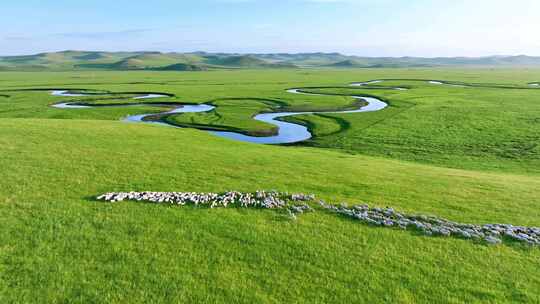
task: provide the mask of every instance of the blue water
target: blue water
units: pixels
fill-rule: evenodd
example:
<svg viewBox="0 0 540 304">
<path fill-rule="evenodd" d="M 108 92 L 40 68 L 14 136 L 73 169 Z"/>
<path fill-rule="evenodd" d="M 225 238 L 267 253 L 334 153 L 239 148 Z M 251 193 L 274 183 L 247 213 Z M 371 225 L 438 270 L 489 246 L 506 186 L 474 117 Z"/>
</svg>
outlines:
<svg viewBox="0 0 540 304">
<path fill-rule="evenodd" d="M 253 119 L 274 125 L 278 127 L 278 134 L 271 136 L 260 137 L 247 135 L 235 132 L 217 131 L 207 131 L 210 133 L 222 137 L 246 142 L 262 144 L 280 144 L 300 142 L 311 138 L 313 136 L 305 126 L 293 123 L 277 120 L 281 118 L 296 115 L 322 113 L 330 113 L 337 114 L 371 112 L 381 110 L 389 106 L 384 102 L 374 97 L 350 96 L 356 99 L 364 101 L 368 104 L 355 110 L 323 112 L 291 112 L 265 113 L 256 115 Z M 114 107 L 139 106 L 143 105 L 152 106 L 171 106 L 170 104 L 148 103 L 142 103 L 126 105 L 95 106 L 87 105 L 79 105 L 75 102 L 66 102 L 53 105 L 53 107 L 64 109 L 78 109 L 91 108 Z M 196 105 L 183 105 L 172 110 L 161 114 L 208 112 L 214 110 L 214 106 L 206 104 L 200 104 Z M 147 117 L 156 114 L 141 114 L 126 117 L 122 121 L 133 123 L 145 123 L 162 125 L 176 127 L 173 125 L 162 122 L 148 121 L 143 120 Z M 52 91 L 52 95 L 64 97 L 79 97 L 88 95 L 77 93 L 71 93 L 67 90 L 61 91 Z M 133 99 L 146 99 L 167 97 L 166 95 L 154 94 L 141 95 Z M 286 91 L 295 94 L 316 95 L 325 96 L 327 95 L 321 94 L 302 93 L 299 89 L 291 89 Z M 383 81 L 372 81 L 364 83 L 355 83 L 350 85 L 359 86 L 381 82 Z M 392 89 L 405 90 L 405 88 L 394 88 Z"/>
</svg>

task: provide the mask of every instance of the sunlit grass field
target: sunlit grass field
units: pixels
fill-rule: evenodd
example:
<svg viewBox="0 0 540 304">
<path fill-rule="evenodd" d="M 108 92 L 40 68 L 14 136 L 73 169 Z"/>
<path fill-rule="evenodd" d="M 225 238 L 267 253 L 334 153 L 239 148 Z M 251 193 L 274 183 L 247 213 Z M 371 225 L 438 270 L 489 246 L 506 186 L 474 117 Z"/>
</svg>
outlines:
<svg viewBox="0 0 540 304">
<path fill-rule="evenodd" d="M 92 200 L 96 195 L 110 191 L 211 191 L 273 189 L 292 192 L 307 192 L 334 203 L 365 202 L 413 213 L 431 214 L 466 223 L 507 223 L 540 227 L 540 91 L 526 84 L 540 80 L 540 70 L 514 69 L 364 69 L 360 70 L 262 70 L 195 72 L 120 72 L 0 73 L 0 223 L 0 302 L 78 302 L 141 303 L 154 302 L 279 303 L 288 302 L 311 303 L 472 303 L 532 303 L 540 301 L 540 249 L 509 243 L 492 246 L 454 238 L 426 237 L 414 232 L 372 227 L 319 211 L 292 220 L 280 211 L 193 208 L 131 203 L 107 204 Z M 331 110 L 349 107 L 355 100 L 347 95 L 376 95 L 391 105 L 383 111 L 370 113 L 303 115 L 289 119 L 308 125 L 316 137 L 293 146 L 266 146 L 221 139 L 201 130 L 125 123 L 118 120 L 128 115 L 164 111 L 162 107 L 55 109 L 48 105 L 77 98 L 50 96 L 48 89 L 89 89 L 116 92 L 161 92 L 175 95 L 152 102 L 211 103 L 218 106 L 214 112 L 171 116 L 166 120 L 182 125 L 256 133 L 272 132 L 272 127 L 250 118 L 259 112 L 278 110 Z M 327 87 L 309 90 L 344 95 L 314 96 L 289 94 L 286 89 L 302 87 Z M 375 79 L 397 79 L 378 84 L 376 89 L 347 87 L 349 83 Z M 482 85 L 462 88 L 427 83 L 428 78 Z M 384 86 L 407 86 L 407 91 L 388 90 Z"/>
</svg>

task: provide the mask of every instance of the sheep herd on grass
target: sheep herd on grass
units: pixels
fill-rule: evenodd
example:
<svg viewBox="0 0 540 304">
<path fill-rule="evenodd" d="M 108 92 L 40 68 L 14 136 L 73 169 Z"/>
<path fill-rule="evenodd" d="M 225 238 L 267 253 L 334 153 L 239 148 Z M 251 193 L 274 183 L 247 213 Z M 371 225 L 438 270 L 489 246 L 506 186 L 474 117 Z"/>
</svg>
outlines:
<svg viewBox="0 0 540 304">
<path fill-rule="evenodd" d="M 325 209 L 363 222 L 372 225 L 384 227 L 393 227 L 405 230 L 408 229 L 415 230 L 425 235 L 433 236 L 455 237 L 483 241 L 489 244 L 499 244 L 504 239 L 526 243 L 532 245 L 540 245 L 540 228 L 536 227 L 530 227 L 516 226 L 508 224 L 488 224 L 482 225 L 458 223 L 441 218 L 431 216 L 407 214 L 398 212 L 391 208 L 381 208 L 375 207 L 371 208 L 367 205 L 359 205 L 348 207 L 344 204 L 337 206 L 325 203 L 320 200 L 320 205 Z"/>
<path fill-rule="evenodd" d="M 480 225 L 459 223 L 432 216 L 408 214 L 398 212 L 391 208 L 370 207 L 366 205 L 357 205 L 349 207 L 345 204 L 340 205 L 328 204 L 322 200 L 318 200 L 318 204 L 322 209 L 354 219 L 375 226 L 414 230 L 429 236 L 456 237 L 481 241 L 490 244 L 500 244 L 504 239 L 536 246 L 540 246 L 540 227 L 526 227 L 507 224 L 490 224 Z M 296 219 L 297 215 L 314 210 L 308 202 L 315 202 L 315 195 L 302 193 L 292 194 L 284 192 L 258 190 L 252 193 L 233 191 L 222 193 L 172 192 L 112 192 L 97 196 L 97 200 L 109 202 L 135 201 L 161 204 L 205 206 L 211 208 L 234 206 L 248 208 L 277 209 L 285 210 L 290 218 Z"/>
<path fill-rule="evenodd" d="M 282 209 L 287 207 L 290 202 L 311 201 L 315 199 L 314 195 L 281 193 L 276 191 L 257 191 L 253 193 L 245 193 L 233 191 L 222 193 L 207 193 L 185 192 L 129 192 L 107 193 L 98 197 L 98 200 L 102 200 L 110 202 L 118 202 L 126 200 L 156 203 L 167 203 L 177 205 L 198 205 L 207 206 L 211 208 L 220 207 L 227 207 L 230 205 L 234 205 L 242 207 L 255 207 L 269 209 Z"/>
</svg>

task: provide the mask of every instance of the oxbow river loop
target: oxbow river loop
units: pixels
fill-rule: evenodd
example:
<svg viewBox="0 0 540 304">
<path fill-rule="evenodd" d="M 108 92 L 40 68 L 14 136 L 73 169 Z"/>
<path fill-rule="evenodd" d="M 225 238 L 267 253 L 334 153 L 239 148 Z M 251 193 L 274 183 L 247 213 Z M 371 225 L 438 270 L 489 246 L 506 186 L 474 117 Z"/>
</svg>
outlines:
<svg viewBox="0 0 540 304">
<path fill-rule="evenodd" d="M 240 141 L 262 144 L 284 144 L 300 142 L 312 138 L 312 134 L 306 126 L 281 120 L 281 118 L 297 115 L 323 113 L 334 114 L 358 113 L 379 111 L 385 109 L 389 104 L 375 97 L 359 96 L 351 96 L 358 101 L 364 101 L 363 105 L 354 110 L 334 111 L 285 112 L 260 113 L 254 116 L 253 119 L 277 126 L 278 129 L 277 134 L 269 136 L 252 136 L 237 132 L 227 131 L 206 131 L 214 135 Z M 64 102 L 51 105 L 56 108 L 65 109 L 101 108 L 110 107 L 158 106 L 171 107 L 171 103 L 156 103 L 144 102 L 131 104 L 99 105 L 82 104 L 77 102 Z M 208 112 L 213 110 L 217 107 L 209 104 L 178 104 L 174 109 L 158 114 L 165 115 L 184 113 Z M 179 127 L 162 121 L 149 120 L 148 118 L 157 114 L 152 113 L 129 116 L 123 119 L 123 121 L 133 123 L 140 123 L 157 124 L 172 127 Z M 72 92 L 68 90 L 54 90 L 51 95 L 63 97 L 77 97 L 92 96 L 92 95 L 79 92 Z M 170 95 L 151 93 L 147 93 L 132 98 L 138 100 L 144 100 L 169 97 Z M 296 94 L 326 96 L 332 96 L 332 94 L 314 93 L 305 92 L 303 88 L 287 89 L 287 93 Z M 371 80 L 373 81 L 351 83 L 350 86 L 355 87 L 367 86 L 381 83 L 385 80 Z M 466 87 L 466 85 L 449 83 L 441 81 L 429 80 L 428 83 L 432 85 L 445 85 L 457 87 Z M 381 87 L 381 89 L 399 90 L 402 91 L 408 89 L 403 87 Z M 529 86 L 537 88 L 540 84 L 536 83 L 530 83 Z"/>
</svg>

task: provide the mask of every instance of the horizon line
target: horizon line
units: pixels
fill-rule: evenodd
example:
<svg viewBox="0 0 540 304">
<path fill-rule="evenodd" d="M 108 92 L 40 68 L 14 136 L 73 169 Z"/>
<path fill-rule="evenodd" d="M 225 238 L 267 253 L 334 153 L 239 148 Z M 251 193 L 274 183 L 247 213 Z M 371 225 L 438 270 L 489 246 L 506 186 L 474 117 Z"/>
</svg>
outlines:
<svg viewBox="0 0 540 304">
<path fill-rule="evenodd" d="M 441 58 L 482 58 L 505 57 L 540 57 L 540 55 L 530 55 L 522 53 L 518 54 L 496 54 L 477 56 L 458 55 L 448 56 L 413 56 L 409 55 L 393 56 L 378 56 L 354 55 L 343 53 L 338 51 L 332 52 L 315 51 L 305 52 L 227 52 L 217 51 L 217 52 L 197 50 L 198 51 L 167 51 L 149 50 L 127 51 L 120 50 L 110 51 L 98 50 L 64 49 L 66 50 L 49 51 L 29 53 L 25 53 L 14 55 L 0 55 L 0 57 L 8 57 L 31 56 L 53 53 L 77 52 L 100 53 L 147 53 L 170 54 L 193 54 L 197 53 L 210 54 L 241 55 L 277 55 L 281 54 L 288 55 L 313 54 L 323 54 L 328 55 L 335 54 L 349 57 L 372 58 L 426 58 L 430 59 Z"/>
</svg>

